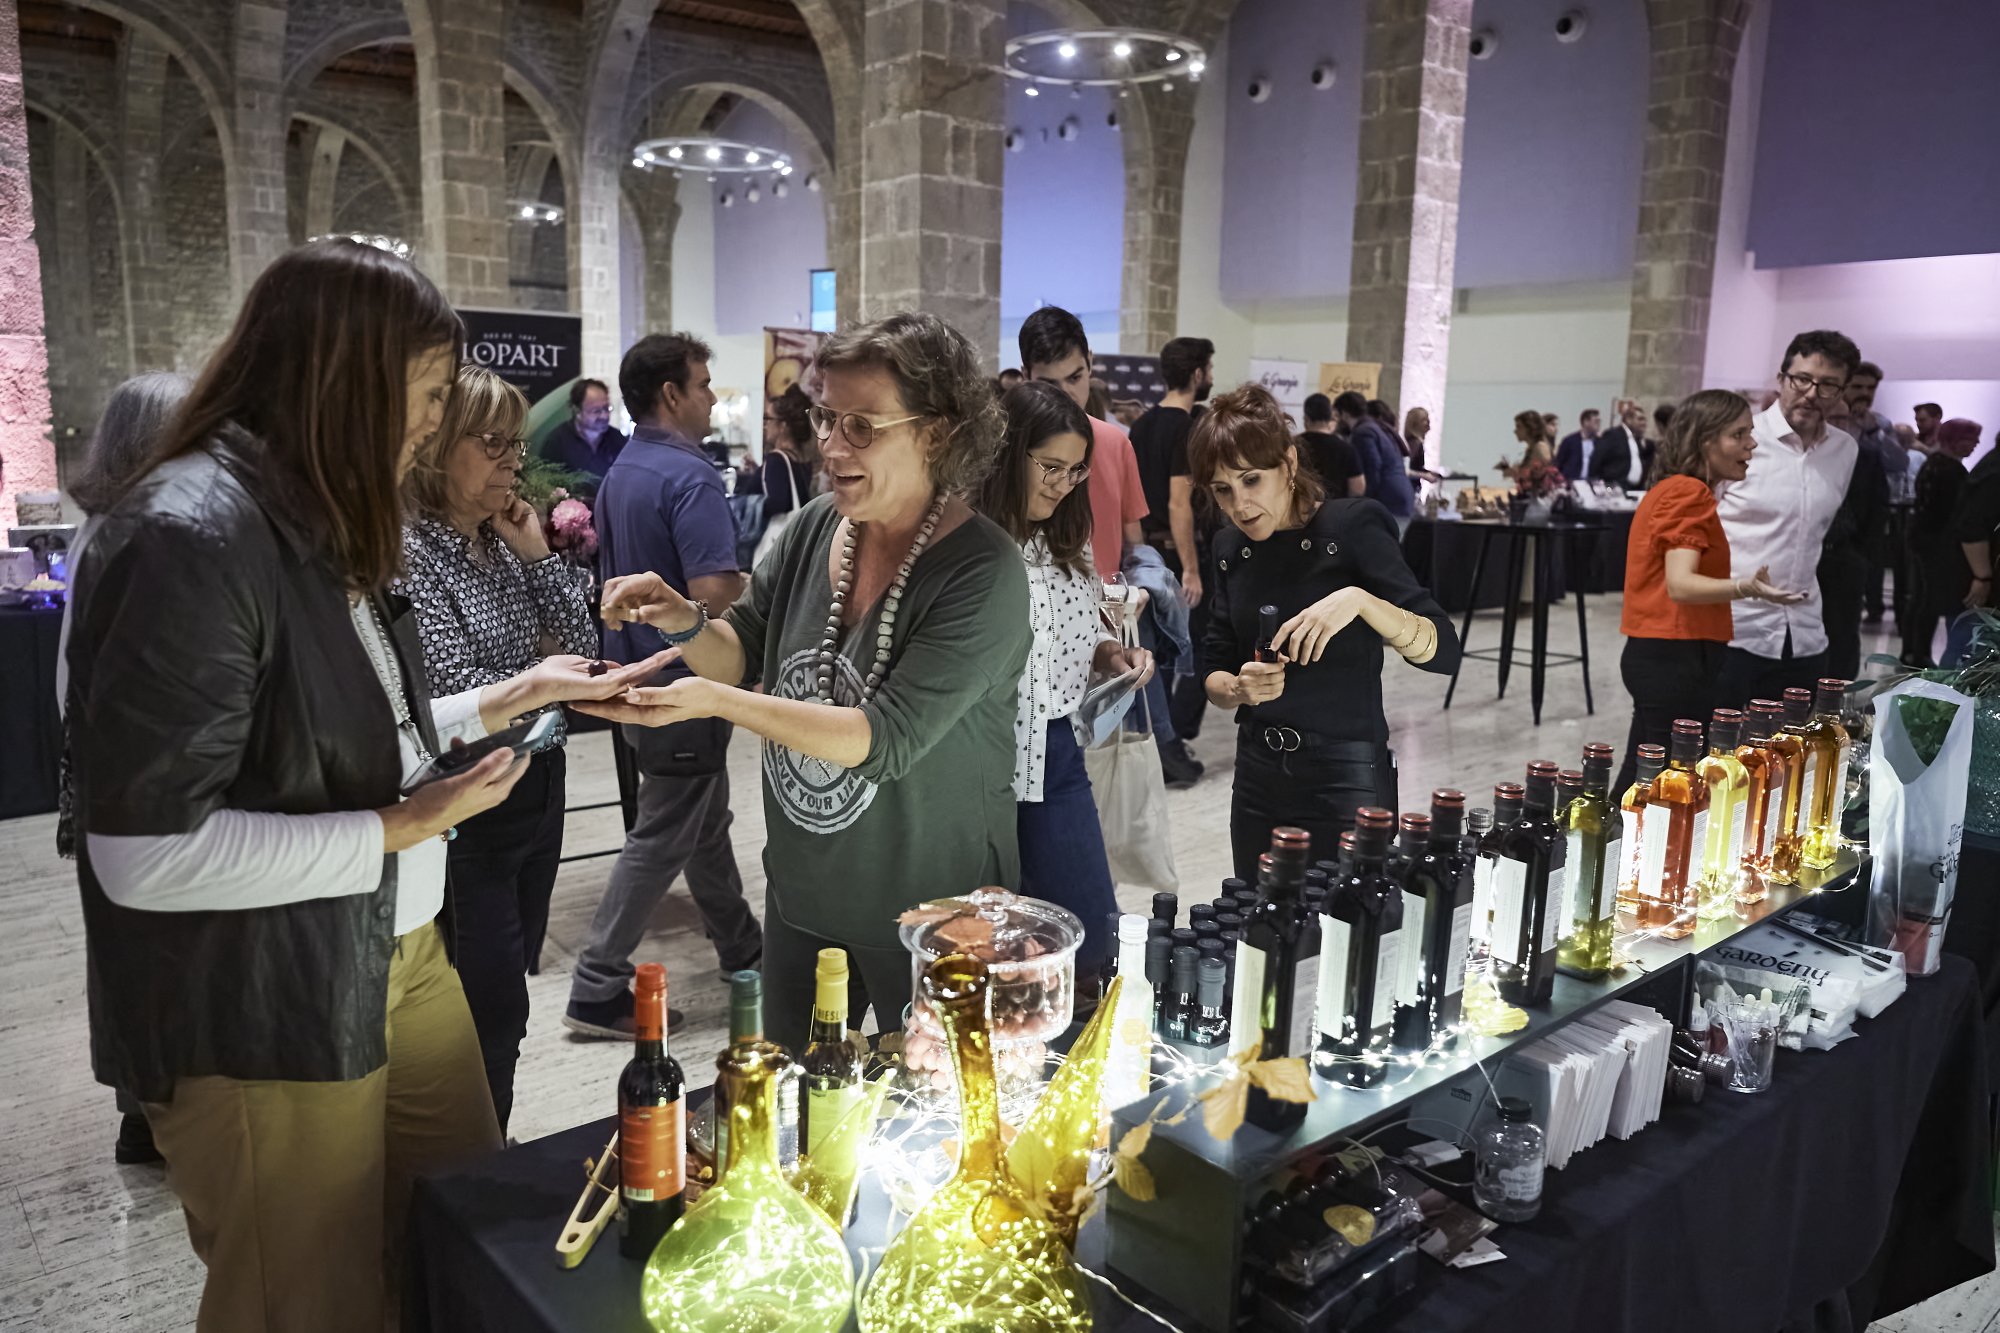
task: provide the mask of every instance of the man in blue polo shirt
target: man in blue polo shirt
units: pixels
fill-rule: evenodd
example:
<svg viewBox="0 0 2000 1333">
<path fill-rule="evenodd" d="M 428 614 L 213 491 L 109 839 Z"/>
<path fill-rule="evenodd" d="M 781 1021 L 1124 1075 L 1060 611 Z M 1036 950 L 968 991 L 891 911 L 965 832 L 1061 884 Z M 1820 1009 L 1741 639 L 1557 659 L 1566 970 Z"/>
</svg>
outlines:
<svg viewBox="0 0 2000 1333">
<path fill-rule="evenodd" d="M 564 1025 L 583 1035 L 629 1039 L 633 1034 L 632 956 L 659 901 L 682 872 L 725 972 L 758 966 L 762 948 L 761 928 L 746 903 L 732 845 L 726 757 L 732 727 L 719 719 L 701 719 L 659 728 L 623 728 L 637 754 L 640 776 L 637 819 L 616 862 L 575 969 Z M 649 335 L 626 352 L 619 371 L 619 388 L 636 424 L 631 438 L 603 478 L 594 515 L 603 578 L 653 571 L 683 596 L 705 602 L 710 616 L 719 618 L 745 587 L 736 559 L 736 535 L 720 473 L 701 447 L 716 399 L 711 387 L 709 347 L 687 334 Z M 663 647 L 657 629 L 626 624 L 604 632 L 604 654 L 620 663 L 640 660 Z M 654 684 L 691 673 L 676 662 Z"/>
</svg>

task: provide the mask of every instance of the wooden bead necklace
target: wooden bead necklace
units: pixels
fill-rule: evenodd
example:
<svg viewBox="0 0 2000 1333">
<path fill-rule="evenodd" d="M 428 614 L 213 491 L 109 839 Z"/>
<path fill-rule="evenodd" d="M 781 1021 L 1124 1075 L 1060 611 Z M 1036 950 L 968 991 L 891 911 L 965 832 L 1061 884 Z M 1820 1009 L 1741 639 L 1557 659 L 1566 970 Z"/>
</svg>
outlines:
<svg viewBox="0 0 2000 1333">
<path fill-rule="evenodd" d="M 912 568 L 934 534 L 946 503 L 945 495 L 940 493 L 933 501 L 884 599 L 877 632 L 875 658 L 864 684 L 859 704 L 864 705 L 871 701 L 887 671 L 891 651 L 896 614 Z M 852 588 L 862 524 L 850 519 L 831 599 L 825 631 L 817 656 L 816 669 L 817 695 L 822 704 L 834 704 L 833 681 L 845 602 Z"/>
</svg>

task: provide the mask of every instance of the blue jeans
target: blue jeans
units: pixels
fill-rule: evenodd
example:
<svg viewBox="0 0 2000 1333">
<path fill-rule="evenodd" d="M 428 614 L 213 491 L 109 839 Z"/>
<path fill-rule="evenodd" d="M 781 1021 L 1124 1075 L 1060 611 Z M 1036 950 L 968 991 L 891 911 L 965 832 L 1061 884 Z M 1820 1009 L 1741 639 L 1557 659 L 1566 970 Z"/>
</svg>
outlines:
<svg viewBox="0 0 2000 1333">
<path fill-rule="evenodd" d="M 1083 756 L 1067 717 L 1050 722 L 1041 800 L 1016 803 L 1022 894 L 1054 903 L 1077 915 L 1086 927 L 1086 937 L 1077 957 L 1079 971 L 1094 971 L 1115 948 L 1107 917 L 1118 910 L 1101 829 Z"/>
</svg>

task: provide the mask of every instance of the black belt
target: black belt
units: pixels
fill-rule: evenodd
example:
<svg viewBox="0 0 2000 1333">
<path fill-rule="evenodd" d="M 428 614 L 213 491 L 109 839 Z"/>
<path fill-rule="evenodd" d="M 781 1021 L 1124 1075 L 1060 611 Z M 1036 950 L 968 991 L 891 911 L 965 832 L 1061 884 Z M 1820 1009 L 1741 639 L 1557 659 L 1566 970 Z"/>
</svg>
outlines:
<svg viewBox="0 0 2000 1333">
<path fill-rule="evenodd" d="M 1385 747 L 1373 742 L 1332 738 L 1288 726 L 1272 726 L 1252 722 L 1239 725 L 1239 743 L 1280 753 L 1309 752 L 1322 759 L 1372 765 L 1383 755 Z"/>
</svg>

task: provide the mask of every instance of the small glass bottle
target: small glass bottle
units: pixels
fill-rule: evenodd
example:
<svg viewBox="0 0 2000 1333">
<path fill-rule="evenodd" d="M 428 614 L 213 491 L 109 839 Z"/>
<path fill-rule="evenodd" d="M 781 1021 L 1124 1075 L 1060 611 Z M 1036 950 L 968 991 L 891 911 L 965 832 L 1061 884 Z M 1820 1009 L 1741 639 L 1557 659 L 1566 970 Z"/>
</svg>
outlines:
<svg viewBox="0 0 2000 1333">
<path fill-rule="evenodd" d="M 1393 1031 L 1394 1008 L 1401 965 L 1403 906 L 1401 887 L 1385 872 L 1393 817 L 1387 810 L 1367 806 L 1358 811 L 1355 864 L 1349 879 L 1329 892 L 1320 921 L 1321 951 L 1315 1018 L 1317 1033 L 1311 1065 L 1320 1078 L 1354 1087 L 1371 1087 L 1383 1083 Z"/>
<path fill-rule="evenodd" d="M 1699 872 L 1699 851 L 1706 838 L 1708 789 L 1696 769 L 1703 751 L 1703 728 L 1698 721 L 1684 719 L 1674 722 L 1667 766 L 1656 777 L 1647 810 L 1649 818 L 1658 810 L 1666 815 L 1661 877 L 1641 885 L 1640 926 L 1665 938 L 1684 938 L 1694 932 L 1697 906 L 1693 895 Z"/>
<path fill-rule="evenodd" d="M 1708 754 L 1698 764 L 1698 772 L 1708 790 L 1708 817 L 1705 840 L 1692 851 L 1701 859 L 1696 884 L 1697 910 L 1700 920 L 1715 920 L 1733 915 L 1737 899 L 1739 869 L 1749 803 L 1749 774 L 1736 755 L 1745 716 L 1739 709 L 1715 709 L 1710 721 Z"/>
<path fill-rule="evenodd" d="M 1588 979 L 1600 979 L 1610 973 L 1615 926 L 1615 884 L 1619 843 L 1615 837 L 1620 826 L 1607 801 L 1611 756 L 1608 746 L 1593 746 L 1586 750 L 1584 771 L 1561 773 L 1562 794 L 1556 814 L 1567 835 L 1569 904 L 1558 953 L 1558 965 L 1567 972 Z"/>
<path fill-rule="evenodd" d="M 1786 779 L 1779 817 L 1772 871 L 1773 878 L 1783 883 L 1796 883 L 1801 865 L 1800 859 L 1807 827 L 1807 814 L 1813 801 L 1812 770 L 1803 734 L 1811 719 L 1812 697 L 1811 691 L 1795 687 L 1784 690 L 1784 723 L 1772 739 L 1772 748 L 1786 758 Z"/>
<path fill-rule="evenodd" d="M 1782 805 L 1785 760 L 1771 744 L 1771 736 L 1782 726 L 1782 708 L 1769 700 L 1753 700 L 1747 710 L 1743 742 L 1735 752 L 1749 779 L 1744 839 L 1739 862 L 1738 901 L 1747 905 L 1766 897 L 1779 815 Z"/>
<path fill-rule="evenodd" d="M 1521 817 L 1501 837 L 1493 887 L 1494 919 L 1492 942 L 1493 970 L 1501 998 L 1513 1006 L 1544 1005 L 1551 997 L 1556 963 L 1559 927 L 1566 915 L 1567 839 L 1555 816 L 1557 767 L 1552 761 L 1538 760 L 1528 766 Z"/>
<path fill-rule="evenodd" d="M 1532 1108 L 1525 1099 L 1505 1096 L 1499 1100 L 1497 1121 L 1476 1134 L 1474 1200 L 1479 1210 L 1495 1221 L 1518 1223 L 1531 1220 L 1539 1213 L 1543 1194 L 1546 1160 L 1544 1132 L 1532 1122 Z"/>
<path fill-rule="evenodd" d="M 1142 1098 L 1150 1088 L 1151 1058 L 1156 1003 L 1154 990 L 1147 976 L 1148 917 L 1126 913 L 1118 923 L 1118 974 L 1122 982 L 1117 1001 L 1111 1049 L 1104 1078 L 1105 1104 L 1116 1109 Z"/>
<path fill-rule="evenodd" d="M 1624 792 L 1621 803 L 1623 861 L 1620 865 L 1617 895 L 1619 911 L 1639 916 L 1645 898 L 1664 873 L 1667 818 L 1664 809 L 1655 824 L 1649 826 L 1647 819 L 1657 777 L 1666 764 L 1665 747 L 1644 743 L 1637 748 L 1637 768 L 1635 782 Z"/>
<path fill-rule="evenodd" d="M 1187 1040 L 1189 1045 L 1202 1052 L 1217 1052 L 1228 1042 L 1228 1020 L 1225 1010 L 1227 970 L 1220 957 L 1203 956 L 1197 964 L 1198 1007 L 1189 1027 Z"/>
<path fill-rule="evenodd" d="M 1840 720 L 1842 700 L 1849 681 L 1826 677 L 1818 681 L 1817 698 L 1812 717 L 1801 734 L 1809 751 L 1813 798 L 1804 810 L 1805 830 L 1800 856 L 1802 866 L 1824 870 L 1833 864 L 1841 844 L 1841 825 L 1846 802 L 1846 782 L 1852 747 L 1851 737 Z"/>
<path fill-rule="evenodd" d="M 1520 817 L 1525 790 L 1519 783 L 1499 783 L 1494 788 L 1494 806 L 1478 845 L 1474 884 L 1473 953 L 1475 963 L 1483 969 L 1490 963 L 1493 919 L 1493 875 L 1500 856 L 1500 845 L 1503 835 Z"/>
<path fill-rule="evenodd" d="M 1196 1008 L 1196 978 L 1199 953 L 1193 945 L 1176 945 L 1172 952 L 1169 974 L 1170 980 L 1161 1001 L 1162 1021 L 1158 1034 L 1174 1045 L 1184 1044 L 1189 1038 L 1189 1025 Z"/>
</svg>

